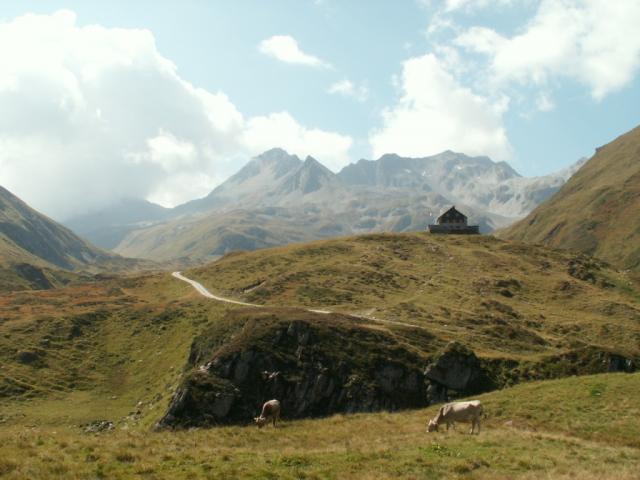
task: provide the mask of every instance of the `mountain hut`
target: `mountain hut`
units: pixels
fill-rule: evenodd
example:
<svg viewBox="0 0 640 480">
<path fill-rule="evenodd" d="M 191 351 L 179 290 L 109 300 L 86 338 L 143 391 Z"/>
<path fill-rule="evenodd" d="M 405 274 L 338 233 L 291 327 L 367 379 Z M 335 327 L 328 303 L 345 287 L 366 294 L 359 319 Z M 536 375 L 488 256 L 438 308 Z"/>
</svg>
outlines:
<svg viewBox="0 0 640 480">
<path fill-rule="evenodd" d="M 467 225 L 467 217 L 453 206 L 438 217 L 435 225 L 428 225 L 429 233 L 456 234 L 479 234 L 479 225 Z"/>
</svg>

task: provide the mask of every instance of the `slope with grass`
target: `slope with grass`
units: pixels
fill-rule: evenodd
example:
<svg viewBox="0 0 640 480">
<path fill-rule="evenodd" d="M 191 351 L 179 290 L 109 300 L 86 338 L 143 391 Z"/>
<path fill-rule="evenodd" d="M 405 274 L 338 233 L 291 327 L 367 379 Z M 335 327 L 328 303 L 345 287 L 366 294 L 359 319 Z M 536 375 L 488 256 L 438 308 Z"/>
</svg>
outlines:
<svg viewBox="0 0 640 480">
<path fill-rule="evenodd" d="M 114 255 L 97 249 L 78 237 L 69 230 L 34 210 L 7 190 L 0 187 L 0 234 L 3 240 L 2 244 L 11 249 L 7 255 L 13 257 L 19 252 L 27 259 L 37 258 L 46 263 L 69 270 L 113 259 Z"/>
<path fill-rule="evenodd" d="M 425 432 L 426 420 L 434 416 L 438 407 L 395 413 L 340 415 L 318 420 L 287 421 L 287 411 L 279 429 L 258 430 L 253 426 L 154 432 L 134 428 L 87 435 L 75 426 L 30 421 L 27 429 L 23 419 L 0 428 L 0 475 L 8 479 L 34 478 L 104 478 L 121 479 L 142 476 L 150 478 L 293 478 L 389 479 L 393 478 L 502 479 L 635 479 L 640 468 L 640 424 L 636 421 L 640 408 L 640 374 L 606 374 L 532 383 L 480 396 L 488 415 L 479 435 L 469 436 L 461 430 L 429 434 Z"/>
<path fill-rule="evenodd" d="M 223 315 L 226 307 L 201 300 L 187 285 L 175 281 L 169 275 L 159 274 L 140 277 L 119 278 L 46 291 L 16 292 L 0 297 L 0 423 L 18 421 L 23 417 L 34 423 L 80 424 L 105 418 L 118 422 L 119 427 L 129 423 L 141 423 L 150 426 L 161 417 L 182 373 L 194 336 L 203 328 Z"/>
<path fill-rule="evenodd" d="M 549 200 L 542 204 L 521 221 L 500 233 L 500 237 L 544 244 L 550 246 L 576 250 L 597 256 L 622 267 L 640 271 L 640 180 L 640 126 L 632 130 L 597 150 L 596 154 Z"/>
<path fill-rule="evenodd" d="M 198 263 L 210 261 L 236 249 L 253 250 L 294 242 L 308 241 L 315 238 L 325 238 L 346 234 L 341 224 L 331 219 L 312 211 L 292 215 L 280 208 L 267 208 L 252 211 L 234 210 L 230 212 L 188 217 L 139 230 L 125 238 L 114 251 L 121 255 L 165 261 L 176 259 L 190 259 Z"/>
<path fill-rule="evenodd" d="M 0 297 L 0 473 L 8 478 L 129 477 L 139 475 L 161 478 L 227 477 L 330 478 L 537 478 L 541 477 L 632 478 L 640 464 L 637 425 L 639 374 L 577 377 L 522 385 L 481 396 L 490 417 L 481 436 L 471 437 L 455 433 L 426 436 L 424 426 L 437 407 L 389 413 L 351 415 L 289 422 L 277 432 L 240 427 L 154 432 L 149 431 L 167 412 L 180 414 L 180 398 L 186 399 L 187 412 L 206 415 L 228 408 L 234 423 L 247 424 L 267 395 L 284 395 L 285 419 L 348 412 L 425 406 L 425 366 L 437 363 L 439 352 L 455 339 L 476 351 L 479 364 L 496 386 L 626 367 L 625 359 L 637 360 L 639 342 L 638 285 L 623 273 L 589 257 L 485 237 L 432 236 L 427 234 L 383 234 L 340 239 L 227 256 L 216 263 L 184 272 L 216 293 L 266 305 L 260 308 L 228 305 L 203 297 L 189 285 L 165 274 L 110 279 L 51 291 L 14 293 Z M 82 425 L 100 420 L 113 421 L 115 430 L 97 434 L 85 434 Z M 282 306 L 324 308 L 336 312 L 325 315 Z M 210 418 L 193 418 L 192 426 L 217 423 Z M 371 315 L 387 322 L 370 321 Z"/>
<path fill-rule="evenodd" d="M 118 255 L 99 249 L 77 236 L 73 232 L 36 211 L 7 190 L 0 186 L 0 291 L 6 291 L 26 289 L 45 289 L 63 285 L 69 281 L 87 279 L 87 273 L 94 273 L 104 271 L 121 272 L 151 267 L 151 262 L 123 258 Z"/>
<path fill-rule="evenodd" d="M 637 280 L 591 257 L 520 243 L 508 242 L 485 236 L 441 236 L 424 233 L 367 235 L 229 255 L 214 263 L 184 272 L 186 276 L 200 282 L 212 292 L 223 296 L 265 305 L 314 308 L 411 324 L 428 330 L 441 346 L 452 340 L 463 342 L 484 357 L 534 359 L 591 346 L 612 350 L 636 358 L 640 352 L 640 289 Z"/>
<path fill-rule="evenodd" d="M 231 255 L 209 265 L 184 272 L 217 294 L 267 306 L 259 309 L 224 304 L 200 296 L 191 286 L 165 274 L 110 279 L 46 292 L 18 292 L 0 298 L 0 395 L 10 411 L 28 416 L 57 415 L 73 404 L 77 422 L 95 420 L 98 415 L 117 421 L 134 412 L 139 401 L 154 407 L 143 410 L 138 420 L 151 427 L 167 412 L 175 393 L 196 377 L 196 393 L 210 383 L 213 395 L 239 391 L 239 413 L 228 420 L 241 422 L 263 391 L 270 394 L 277 392 L 266 387 L 255 395 L 246 379 L 258 382 L 262 371 L 282 371 L 283 387 L 302 416 L 422 405 L 424 381 L 447 383 L 423 372 L 453 340 L 467 346 L 477 355 L 480 372 L 490 378 L 476 390 L 485 390 L 523 381 L 613 370 L 630 370 L 640 357 L 640 313 L 637 284 L 629 277 L 589 257 L 485 237 L 433 236 L 425 233 L 368 235 Z M 331 408 L 321 411 L 302 404 L 307 390 L 336 400 Z M 419 400 L 406 405 L 386 393 L 406 381 Z M 359 403 L 340 400 L 340 393 L 359 390 L 369 400 Z M 334 311 L 330 316 L 281 307 L 301 307 Z M 470 385 L 446 387 L 458 393 L 472 391 Z M 57 407 L 41 410 L 41 403 L 55 400 Z M 204 364 L 208 377 L 197 373 Z M 342 340 L 353 337 L 349 345 Z"/>
</svg>

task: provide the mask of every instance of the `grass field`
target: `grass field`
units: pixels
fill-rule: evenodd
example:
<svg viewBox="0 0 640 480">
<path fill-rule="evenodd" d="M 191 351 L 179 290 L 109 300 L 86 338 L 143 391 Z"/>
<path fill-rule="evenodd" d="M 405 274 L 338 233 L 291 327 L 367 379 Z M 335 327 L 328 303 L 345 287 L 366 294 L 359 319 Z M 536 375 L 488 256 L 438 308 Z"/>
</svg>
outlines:
<svg viewBox="0 0 640 480">
<path fill-rule="evenodd" d="M 189 286 L 166 273 L 114 278 L 50 291 L 16 292 L 0 297 L 0 478 L 498 478 L 636 478 L 640 467 L 640 374 L 609 374 L 523 384 L 481 396 L 489 414 L 482 435 L 471 437 L 460 432 L 425 434 L 425 422 L 437 409 L 327 417 L 323 419 L 287 421 L 276 431 L 239 426 L 177 431 L 152 431 L 184 375 L 193 340 L 206 331 L 226 330 L 240 342 L 243 326 L 223 323 L 244 315 L 227 315 L 238 308 L 202 298 Z M 359 325 L 426 357 L 452 339 L 471 346 L 483 359 L 514 358 L 526 363 L 586 346 L 609 348 L 637 358 L 640 335 L 638 285 L 631 276 L 587 257 L 483 237 L 432 237 L 425 234 L 384 234 L 342 239 L 227 256 L 214 264 L 184 272 L 217 293 L 266 305 L 314 307 L 361 315 Z M 115 430 L 97 434 L 84 432 L 82 425 L 98 420 L 112 420 Z M 278 309 L 259 309 L 265 316 Z M 386 319 L 388 324 L 365 318 Z"/>
<path fill-rule="evenodd" d="M 168 275 L 159 274 L 37 292 L 20 292 L 0 297 L 0 421 L 7 425 L 24 418 L 35 424 L 79 424 L 105 418 L 125 423 L 150 426 L 161 416 L 180 379 L 194 335 L 203 327 L 221 316 L 225 311 L 225 306 L 202 299 L 186 285 L 174 280 Z"/>
<path fill-rule="evenodd" d="M 213 292 L 263 305 L 312 307 L 411 324 L 426 328 L 444 343 L 453 340 L 461 341 L 485 356 L 513 356 L 519 358 L 533 358 L 587 345 L 595 345 L 616 350 L 629 355 L 638 355 L 640 342 L 640 287 L 636 279 L 592 258 L 525 244 L 502 241 L 489 236 L 444 236 L 415 233 L 411 234 L 379 234 L 329 240 L 252 252 L 231 254 L 214 263 L 187 271 L 186 275 L 199 281 Z"/>
<path fill-rule="evenodd" d="M 314 479 L 435 478 L 501 479 L 523 478 L 635 479 L 640 468 L 640 374 L 605 374 L 526 384 L 480 396 L 488 415 L 480 435 L 469 436 L 463 424 L 455 431 L 426 434 L 425 421 L 435 414 L 437 407 L 395 413 L 363 414 L 290 422 L 285 419 L 280 428 L 258 430 L 253 426 L 154 432 L 141 428 L 119 429 L 98 434 L 85 434 L 76 426 L 44 422 L 16 423 L 0 428 L 0 476 L 7 479 L 38 478 L 214 478 Z"/>
</svg>

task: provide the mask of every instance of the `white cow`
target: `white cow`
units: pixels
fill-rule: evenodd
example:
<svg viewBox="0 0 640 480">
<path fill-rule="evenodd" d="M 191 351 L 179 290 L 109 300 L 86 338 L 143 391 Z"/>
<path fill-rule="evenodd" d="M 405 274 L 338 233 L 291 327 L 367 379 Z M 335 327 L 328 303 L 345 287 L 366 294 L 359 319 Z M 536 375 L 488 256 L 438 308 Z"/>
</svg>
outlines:
<svg viewBox="0 0 640 480">
<path fill-rule="evenodd" d="M 448 403 L 441 407 L 436 417 L 428 422 L 427 428 L 427 432 L 437 431 L 440 424 L 444 422 L 447 426 L 447 431 L 452 423 L 455 428 L 455 422 L 467 422 L 471 423 L 470 435 L 474 432 L 476 425 L 478 434 L 480 431 L 480 419 L 483 412 L 482 403 L 478 400 L 472 401 L 458 402 Z"/>
<path fill-rule="evenodd" d="M 276 427 L 276 423 L 279 418 L 281 409 L 279 401 L 275 399 L 265 402 L 263 405 L 262 411 L 260 416 L 253 418 L 258 427 L 261 428 L 271 419 L 274 427 Z"/>
</svg>

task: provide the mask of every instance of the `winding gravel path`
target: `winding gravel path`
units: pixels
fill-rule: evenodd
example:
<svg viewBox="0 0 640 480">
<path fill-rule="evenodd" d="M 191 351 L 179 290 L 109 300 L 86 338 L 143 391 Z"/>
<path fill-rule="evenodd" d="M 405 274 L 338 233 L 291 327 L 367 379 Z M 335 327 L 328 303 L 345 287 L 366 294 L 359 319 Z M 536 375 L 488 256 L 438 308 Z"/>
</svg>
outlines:
<svg viewBox="0 0 640 480">
<path fill-rule="evenodd" d="M 226 303 L 259 308 L 265 307 L 264 305 L 254 304 L 240 301 L 218 296 L 213 294 L 200 283 L 182 275 L 180 271 L 176 271 L 171 274 L 172 276 L 177 279 L 185 282 L 189 284 L 199 293 L 203 296 L 210 299 Z M 364 316 L 352 314 L 345 314 L 353 317 L 386 324 L 395 325 L 399 325 L 424 330 L 429 330 L 424 327 L 403 322 L 399 322 L 381 319 L 370 316 Z M 329 310 L 315 309 L 304 309 L 307 311 L 322 314 L 335 313 Z"/>
<path fill-rule="evenodd" d="M 226 303 L 241 305 L 246 306 L 258 307 L 262 307 L 261 305 L 253 304 L 239 301 L 227 298 L 214 295 L 207 290 L 202 284 L 194 280 L 188 278 L 182 275 L 180 271 L 176 271 L 172 273 L 173 278 L 174 277 L 190 284 L 203 296 L 214 300 Z"/>
</svg>

